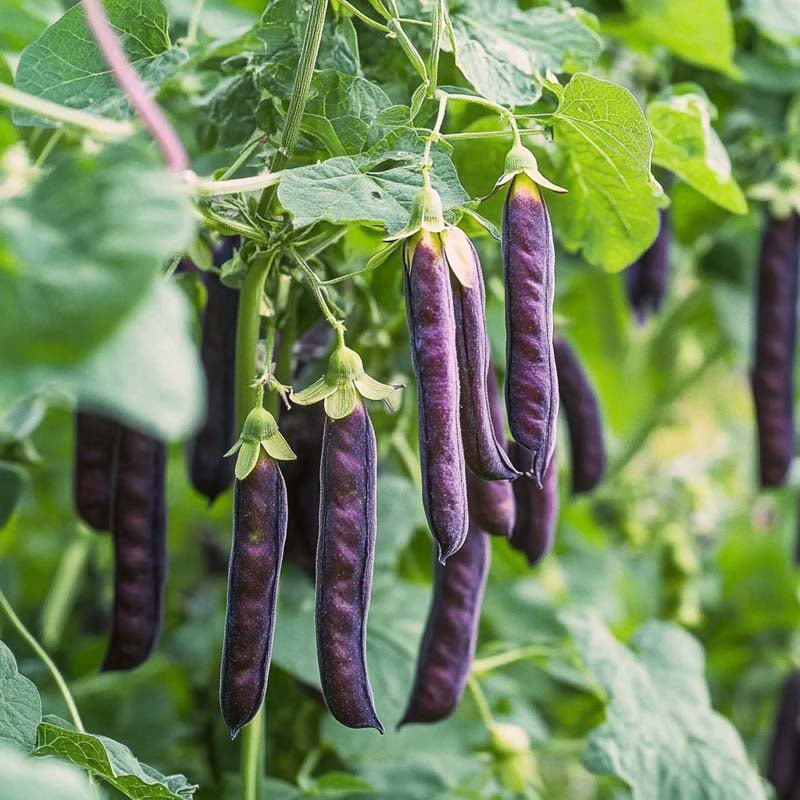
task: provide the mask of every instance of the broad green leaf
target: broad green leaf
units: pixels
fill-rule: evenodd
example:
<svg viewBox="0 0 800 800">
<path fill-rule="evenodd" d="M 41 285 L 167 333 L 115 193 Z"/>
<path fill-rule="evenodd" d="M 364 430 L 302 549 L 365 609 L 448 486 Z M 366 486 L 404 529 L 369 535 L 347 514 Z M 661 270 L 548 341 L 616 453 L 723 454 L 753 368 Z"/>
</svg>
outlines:
<svg viewBox="0 0 800 800">
<path fill-rule="evenodd" d="M 36 756 L 52 755 L 73 763 L 105 781 L 131 800 L 191 800 L 197 787 L 189 783 L 183 775 L 164 776 L 153 768 L 139 762 L 127 746 L 106 737 L 79 732 L 57 717 L 47 716 L 39 726 Z"/>
<path fill-rule="evenodd" d="M 54 759 L 38 759 L 26 757 L 17 750 L 6 746 L 0 746 L 0 775 L 2 775 L 2 800 L 31 800 L 31 798 L 45 798 L 49 800 L 96 800 L 96 795 L 86 778 L 78 769 Z"/>
<path fill-rule="evenodd" d="M 16 75 L 16 85 L 18 89 L 68 106 L 116 116 L 128 114 L 127 104 L 115 83 L 87 25 L 82 6 L 77 3 L 22 52 Z M 132 64 L 149 85 L 157 86 L 182 58 L 180 54 L 170 52 L 167 14 L 162 0 L 106 0 L 104 4 L 106 12 Z M 14 120 L 21 125 L 47 124 L 26 113 L 15 111 Z"/>
<path fill-rule="evenodd" d="M 22 492 L 26 476 L 25 470 L 16 464 L 0 461 L 0 531 L 5 526 L 13 514 Z"/>
<path fill-rule="evenodd" d="M 131 147 L 121 146 L 104 149 L 98 156 L 75 154 L 63 157 L 36 183 L 31 193 L 0 206 L 0 346 L 6 363 L 31 361 L 65 363 L 83 356 L 116 328 L 147 290 L 164 260 L 182 251 L 191 239 L 194 225 L 184 187 L 177 178 L 156 167 Z"/>
<path fill-rule="evenodd" d="M 456 39 L 456 63 L 465 77 L 478 92 L 488 99 L 513 106 L 533 104 L 541 95 L 541 82 L 546 71 L 571 72 L 586 69 L 599 57 L 603 41 L 572 11 L 559 11 L 549 8 L 537 8 L 521 11 L 511 0 L 472 0 L 454 8 L 452 18 Z"/>
<path fill-rule="evenodd" d="M 644 115 L 631 93 L 621 86 L 584 74 L 577 74 L 566 86 L 553 120 L 555 138 L 564 161 L 560 164 L 561 172 L 552 179 L 569 190 L 565 195 L 547 194 L 547 201 L 555 220 L 554 227 L 566 248 L 571 251 L 582 250 L 585 259 L 610 271 L 621 270 L 634 261 L 654 240 L 659 226 L 659 192 L 650 172 L 652 141 Z"/>
<path fill-rule="evenodd" d="M 712 709 L 704 677 L 704 658 L 702 648 L 694 638 L 676 626 L 653 621 L 638 631 L 629 648 L 618 642 L 597 618 L 577 612 L 565 612 L 560 616 L 576 642 L 582 660 L 607 697 L 605 722 L 590 733 L 582 762 L 591 772 L 618 776 L 631 787 L 634 800 L 681 800 L 700 796 L 708 800 L 765 800 L 768 794 L 748 759 L 742 743 L 732 724 Z"/>
<path fill-rule="evenodd" d="M 794 0 L 743 0 L 742 13 L 754 23 L 763 34 L 779 42 L 787 43 L 800 40 L 800 5 Z"/>
<path fill-rule="evenodd" d="M 32 752 L 36 745 L 36 731 L 42 717 L 41 701 L 36 686 L 18 671 L 16 659 L 10 649 L 0 640 L 0 741 L 9 742 L 27 752 Z"/>
<path fill-rule="evenodd" d="M 733 62 L 735 48 L 733 22 L 727 0 L 645 0 L 624 0 L 629 11 L 636 16 L 634 34 L 666 48 L 685 61 L 735 76 L 737 72 Z"/>
<path fill-rule="evenodd" d="M 0 19 L 2 23 L 0 27 L 0 50 L 15 52 L 20 51 L 42 33 L 50 23 L 54 21 L 62 12 L 62 8 L 57 0 L 38 0 L 35 4 L 24 0 L 0 0 Z"/>
<path fill-rule="evenodd" d="M 696 93 L 683 93 L 655 100 L 648 105 L 647 116 L 654 142 L 653 162 L 671 171 L 714 202 L 735 213 L 744 214 L 747 209 L 747 203 L 732 173 L 730 160 L 724 147 L 711 123 L 713 109 L 706 98 Z"/>
</svg>

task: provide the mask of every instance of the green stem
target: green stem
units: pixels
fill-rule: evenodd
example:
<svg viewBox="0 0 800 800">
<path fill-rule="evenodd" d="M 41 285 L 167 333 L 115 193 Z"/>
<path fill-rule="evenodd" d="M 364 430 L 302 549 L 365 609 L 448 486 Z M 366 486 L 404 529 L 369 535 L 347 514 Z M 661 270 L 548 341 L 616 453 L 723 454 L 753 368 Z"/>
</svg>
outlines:
<svg viewBox="0 0 800 800">
<path fill-rule="evenodd" d="M 434 0 L 432 15 L 432 26 L 431 47 L 428 64 L 428 71 L 429 81 L 427 93 L 428 99 L 433 99 L 437 87 L 439 63 L 444 22 L 444 0 Z"/>
<path fill-rule="evenodd" d="M 447 141 L 472 140 L 502 138 L 506 138 L 510 136 L 515 136 L 515 131 L 511 128 L 507 130 L 497 131 L 472 131 L 443 134 L 439 137 Z M 538 129 L 526 128 L 517 130 L 516 135 L 522 136 L 529 135 L 540 135 L 543 129 Z"/>
<path fill-rule="evenodd" d="M 244 147 L 239 155 L 231 165 L 219 176 L 219 180 L 225 180 L 230 179 L 247 160 L 262 141 L 262 137 L 260 134 L 253 137 Z"/>
<path fill-rule="evenodd" d="M 15 107 L 52 121 L 74 126 L 82 129 L 104 140 L 116 140 L 130 137 L 135 132 L 135 128 L 130 122 L 113 120 L 71 108 L 25 93 L 5 84 L 0 84 L 0 105 Z"/>
<path fill-rule="evenodd" d="M 442 125 L 444 121 L 449 95 L 444 92 L 437 92 L 438 102 L 437 116 L 432 130 L 426 141 L 423 154 L 423 180 L 427 179 L 428 172 L 432 165 L 431 158 L 431 152 L 433 143 L 439 139 Z"/>
<path fill-rule="evenodd" d="M 323 314 L 338 336 L 344 331 L 344 325 L 335 316 L 331 310 L 321 288 L 319 279 L 314 272 L 296 250 L 292 250 L 291 253 L 295 261 L 307 277 L 318 304 Z"/>
<path fill-rule="evenodd" d="M 538 657 L 547 657 L 553 654 L 552 648 L 541 646 L 530 646 L 513 649 L 493 656 L 473 660 L 472 671 L 477 674 L 486 674 L 498 668 L 512 664 L 522 660 L 526 660 Z"/>
<path fill-rule="evenodd" d="M 201 15 L 205 4 L 205 0 L 195 0 L 189 21 L 185 42 L 187 44 L 192 44 L 196 42 L 198 34 Z"/>
<path fill-rule="evenodd" d="M 346 0 L 339 0 L 339 4 L 346 9 L 356 17 L 369 26 L 387 33 L 389 32 L 389 28 L 385 25 L 373 19 L 361 11 L 356 7 Z"/>
<path fill-rule="evenodd" d="M 63 136 L 63 129 L 58 129 L 53 132 L 43 147 L 34 165 L 37 169 L 42 167 L 46 160 Z"/>
<path fill-rule="evenodd" d="M 486 697 L 474 675 L 470 675 L 468 681 L 468 685 L 479 712 L 479 714 L 487 729 L 492 729 L 495 724 L 493 716 Z"/>
<path fill-rule="evenodd" d="M 209 227 L 213 229 L 217 228 L 226 234 L 235 233 L 242 235 L 259 243 L 265 245 L 269 242 L 262 232 L 251 226 L 234 219 L 226 217 L 217 213 L 213 209 L 206 207 L 195 209 L 195 215 L 200 219 Z"/>
<path fill-rule="evenodd" d="M 301 52 L 291 99 L 289 105 L 280 145 L 273 158 L 270 173 L 276 173 L 284 168 L 292 154 L 299 135 L 301 122 L 306 104 L 321 41 L 328 4 L 328 0 L 313 0 L 307 22 L 304 40 Z M 262 215 L 266 215 L 274 194 L 274 188 L 264 190 L 260 199 L 258 209 Z"/>
<path fill-rule="evenodd" d="M 263 748 L 264 708 L 263 703 L 256 715 L 248 725 L 242 731 L 241 771 L 242 791 L 242 800 L 259 800 L 260 786 L 264 763 Z"/>
<path fill-rule="evenodd" d="M 268 187 L 275 187 L 280 181 L 282 175 L 269 172 L 254 176 L 243 178 L 224 180 L 216 180 L 200 178 L 190 178 L 188 182 L 190 188 L 196 196 L 217 196 L 229 194 L 237 194 L 245 192 L 252 192 L 262 190 Z"/>
<path fill-rule="evenodd" d="M 53 661 L 35 638 L 28 630 L 14 611 L 4 593 L 0 589 L 0 608 L 4 612 L 18 632 L 45 665 L 51 674 L 59 689 L 66 704 L 75 727 L 81 734 L 86 732 L 73 697 L 63 677 Z"/>
</svg>

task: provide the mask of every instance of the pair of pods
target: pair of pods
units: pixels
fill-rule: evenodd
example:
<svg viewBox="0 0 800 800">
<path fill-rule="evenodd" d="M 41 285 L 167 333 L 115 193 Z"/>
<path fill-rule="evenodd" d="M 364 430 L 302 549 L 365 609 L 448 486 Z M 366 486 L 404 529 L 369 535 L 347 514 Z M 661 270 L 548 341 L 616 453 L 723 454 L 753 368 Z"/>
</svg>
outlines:
<svg viewBox="0 0 800 800">
<path fill-rule="evenodd" d="M 114 597 L 110 638 L 102 666 L 103 670 L 131 669 L 144 662 L 157 643 L 163 614 L 163 590 L 166 571 L 166 493 L 165 482 L 166 448 L 163 442 L 97 414 L 80 411 L 76 417 L 74 496 L 77 511 L 84 521 L 96 530 L 110 530 L 114 545 Z"/>
</svg>

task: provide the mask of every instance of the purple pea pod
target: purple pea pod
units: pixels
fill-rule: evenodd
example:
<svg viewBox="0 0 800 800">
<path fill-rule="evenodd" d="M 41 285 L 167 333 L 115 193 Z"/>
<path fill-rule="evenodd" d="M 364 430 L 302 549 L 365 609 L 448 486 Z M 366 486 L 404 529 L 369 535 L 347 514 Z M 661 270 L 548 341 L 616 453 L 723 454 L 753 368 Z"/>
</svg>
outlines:
<svg viewBox="0 0 800 800">
<path fill-rule="evenodd" d="M 439 558 L 443 562 L 461 547 L 468 532 L 468 511 L 466 491 L 466 478 L 459 411 L 459 379 L 455 340 L 454 310 L 448 270 L 438 235 L 423 232 L 404 242 L 404 288 L 413 368 L 416 376 L 419 414 L 419 440 L 422 475 L 423 502 L 429 526 L 439 546 Z"/>
<path fill-rule="evenodd" d="M 796 213 L 784 220 L 769 217 L 764 233 L 759 266 L 755 347 L 755 361 L 750 375 L 757 419 L 761 487 L 776 487 L 784 484 L 794 455 L 795 436 L 794 425 L 794 364 L 798 278 L 800 219 Z"/>
<path fill-rule="evenodd" d="M 658 314 L 661 310 L 666 293 L 669 271 L 671 228 L 669 211 L 665 209 L 660 211 L 660 227 L 656 239 L 646 252 L 625 270 L 624 274 L 626 291 L 630 305 L 633 310 L 638 324 L 642 325 L 650 314 Z"/>
<path fill-rule="evenodd" d="M 218 275 L 206 272 L 204 276 L 207 293 L 207 301 L 203 317 L 200 353 L 206 379 L 207 397 L 207 410 L 205 422 L 190 443 L 188 455 L 190 480 L 194 488 L 208 499 L 210 505 L 231 486 L 234 478 L 234 463 L 223 456 L 236 438 L 235 381 L 235 347 L 239 292 L 223 285 Z M 213 250 L 214 264 L 219 267 L 231 258 L 239 237 L 227 237 Z"/>
<path fill-rule="evenodd" d="M 475 651 L 482 598 L 490 563 L 490 550 L 488 537 L 473 524 L 461 549 L 444 564 L 434 563 L 434 591 L 418 656 L 416 674 L 408 705 L 399 726 L 411 723 L 433 723 L 448 717 L 458 706 L 468 679 Z"/>
<path fill-rule="evenodd" d="M 556 459 L 552 458 L 545 473 L 542 486 L 538 487 L 532 479 L 524 476 L 513 484 L 516 507 L 516 520 L 510 540 L 511 546 L 525 555 L 530 566 L 535 566 L 552 548 L 555 534 L 558 512 L 558 485 Z M 532 454 L 516 443 L 511 443 L 510 453 L 514 461 L 521 469 L 532 463 Z"/>
<path fill-rule="evenodd" d="M 108 531 L 111 525 L 111 505 L 114 476 L 114 456 L 120 427 L 118 423 L 100 414 L 79 411 L 75 415 L 75 436 L 73 486 L 73 494 L 76 511 L 83 521 L 96 531 Z"/>
<path fill-rule="evenodd" d="M 558 389 L 553 348 L 553 306 L 555 283 L 555 262 L 552 232 L 546 205 L 537 185 L 524 172 L 513 176 L 504 206 L 502 233 L 506 294 L 507 361 L 506 386 L 506 402 L 511 433 L 515 440 L 533 453 L 532 473 L 537 483 L 541 484 L 554 450 L 558 404 Z"/>
<path fill-rule="evenodd" d="M 794 670 L 784 682 L 774 721 L 772 739 L 768 756 L 766 776 L 775 789 L 777 800 L 793 800 L 796 790 L 800 788 L 800 733 L 797 726 L 800 721 L 800 672 Z"/>
<path fill-rule="evenodd" d="M 277 462 L 258 447 L 256 464 L 245 477 L 234 482 L 233 540 L 228 577 L 227 611 L 220 679 L 220 703 L 223 717 L 233 738 L 257 713 L 265 695 L 271 656 L 279 577 L 286 535 L 287 519 L 286 487 Z"/>
<path fill-rule="evenodd" d="M 485 291 L 482 270 L 477 252 L 467 236 L 460 229 L 450 226 L 442 234 L 445 255 L 452 271 L 451 276 L 460 389 L 460 420 L 464 455 L 467 466 L 479 478 L 489 481 L 514 480 L 519 474 L 514 468 L 505 452 L 504 437 L 499 441 L 494 430 L 487 383 L 490 366 L 490 352 L 485 319 Z M 454 268 L 454 260 L 459 262 L 458 274 Z M 468 286 L 461 281 L 464 275 L 468 277 Z"/>
<path fill-rule="evenodd" d="M 558 377 L 560 401 L 565 412 L 569 431 L 571 458 L 572 492 L 576 494 L 592 491 L 602 479 L 606 464 L 606 457 L 601 416 L 596 395 L 575 352 L 564 338 L 557 336 L 554 341 L 554 350 Z"/>
<path fill-rule="evenodd" d="M 376 714 L 366 666 L 366 639 L 377 524 L 376 508 L 377 457 L 375 435 L 365 404 L 359 401 L 349 415 L 341 419 L 326 419 L 322 450 L 319 540 L 316 571 L 316 619 L 317 650 L 322 692 L 330 713 L 342 724 L 351 728 L 374 728 L 382 733 L 384 729 Z"/>
<path fill-rule="evenodd" d="M 468 472 L 467 481 L 470 519 L 481 529 L 492 535 L 509 537 L 513 530 L 516 514 L 513 486 L 510 481 L 485 481 Z M 487 379 L 487 389 L 489 398 L 490 412 L 495 437 L 500 441 L 505 442 L 505 436 L 501 398 L 494 370 L 490 363 Z"/>
<path fill-rule="evenodd" d="M 114 600 L 110 640 L 102 667 L 103 671 L 131 669 L 145 661 L 157 643 L 162 621 L 163 589 L 166 567 L 166 518 L 165 485 L 166 450 L 164 443 L 140 432 L 121 426 L 116 449 L 111 532 L 114 544 L 115 571 L 114 582 Z"/>
</svg>

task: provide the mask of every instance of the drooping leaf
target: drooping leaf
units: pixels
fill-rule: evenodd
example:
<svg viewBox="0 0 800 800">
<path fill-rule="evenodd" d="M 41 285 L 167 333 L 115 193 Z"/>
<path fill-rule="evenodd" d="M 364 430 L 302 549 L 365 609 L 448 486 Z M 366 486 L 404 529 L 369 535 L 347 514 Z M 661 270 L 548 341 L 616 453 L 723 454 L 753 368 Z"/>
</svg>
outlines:
<svg viewBox="0 0 800 800">
<path fill-rule="evenodd" d="M 41 701 L 35 685 L 18 671 L 16 659 L 10 649 L 0 640 L 0 741 L 9 742 L 27 752 L 32 752 L 36 744 L 36 731 L 42 717 Z"/>
</svg>

